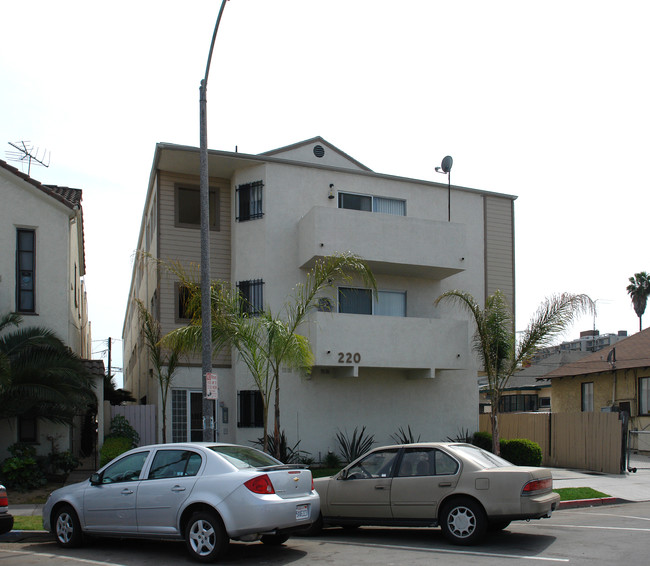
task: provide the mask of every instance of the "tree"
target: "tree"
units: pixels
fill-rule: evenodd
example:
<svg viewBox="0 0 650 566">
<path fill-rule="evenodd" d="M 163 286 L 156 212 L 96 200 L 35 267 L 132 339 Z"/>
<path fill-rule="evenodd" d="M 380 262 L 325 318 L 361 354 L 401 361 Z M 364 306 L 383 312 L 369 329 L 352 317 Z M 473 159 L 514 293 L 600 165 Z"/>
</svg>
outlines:
<svg viewBox="0 0 650 566">
<path fill-rule="evenodd" d="M 541 304 L 518 342 L 515 337 L 514 324 L 512 312 L 503 293 L 499 290 L 487 297 L 483 310 L 469 293 L 457 290 L 453 290 L 442 294 L 435 301 L 436 306 L 443 301 L 449 301 L 461 306 L 470 313 L 476 327 L 474 338 L 474 347 L 487 378 L 492 405 L 491 420 L 493 453 L 500 454 L 500 445 L 498 419 L 500 400 L 510 378 L 521 366 L 522 361 L 532 356 L 539 348 L 547 346 L 573 322 L 578 315 L 584 312 L 593 312 L 593 301 L 586 295 L 565 293 L 545 299 Z"/>
<path fill-rule="evenodd" d="M 146 345 L 149 352 L 149 358 L 153 366 L 154 376 L 160 385 L 161 397 L 162 423 L 162 439 L 163 443 L 167 443 L 166 426 L 167 402 L 170 388 L 176 371 L 178 367 L 180 352 L 179 347 L 173 347 L 168 351 L 163 351 L 161 344 L 161 330 L 159 321 L 155 319 L 140 300 L 135 300 L 137 307 Z"/>
<path fill-rule="evenodd" d="M 97 404 L 92 389 L 92 379 L 82 360 L 75 354 L 49 329 L 38 327 L 32 327 L 4 333 L 0 338 L 0 418 L 13 418 L 25 414 L 55 422 L 70 423 L 75 415 L 83 414 L 90 405 Z M 5 331 L 12 326 L 18 327 L 22 321 L 21 316 L 14 314 L 8 314 L 0 318 L 0 331 Z"/>
<path fill-rule="evenodd" d="M 227 344 L 232 345 L 250 372 L 262 397 L 264 424 L 263 442 L 264 450 L 268 451 L 268 413 L 271 399 L 274 398 L 274 444 L 277 458 L 280 445 L 280 367 L 309 371 L 314 362 L 308 338 L 298 333 L 299 327 L 316 307 L 323 292 L 341 280 L 350 281 L 353 275 L 360 276 L 366 285 L 376 290 L 376 282 L 366 262 L 352 253 L 343 253 L 319 259 L 307 274 L 305 282 L 297 285 L 287 301 L 276 314 L 267 306 L 261 313 L 249 314 L 249 309 L 243 308 L 243 299 L 235 288 L 226 283 L 218 282 L 212 284 L 212 342 L 216 352 Z M 178 268 L 174 272 L 181 278 L 181 282 L 188 290 L 188 308 L 192 315 L 191 325 L 174 330 L 164 338 L 164 343 L 185 348 L 197 349 L 200 345 L 201 328 L 200 323 L 200 287 Z"/>
<path fill-rule="evenodd" d="M 629 278 L 629 284 L 626 289 L 631 298 L 634 309 L 639 319 L 639 331 L 642 331 L 642 315 L 644 314 L 647 304 L 648 296 L 650 296 L 650 276 L 646 271 L 637 273 L 632 277 Z"/>
</svg>

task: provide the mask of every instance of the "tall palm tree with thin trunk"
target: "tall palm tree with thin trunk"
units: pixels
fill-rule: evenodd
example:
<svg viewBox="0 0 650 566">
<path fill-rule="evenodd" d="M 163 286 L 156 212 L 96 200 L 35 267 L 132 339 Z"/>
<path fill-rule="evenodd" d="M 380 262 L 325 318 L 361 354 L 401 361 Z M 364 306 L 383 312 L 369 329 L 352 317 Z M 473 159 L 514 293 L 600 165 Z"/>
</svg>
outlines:
<svg viewBox="0 0 650 566">
<path fill-rule="evenodd" d="M 647 304 L 648 296 L 650 296 L 650 275 L 644 271 L 635 274 L 634 276 L 629 278 L 629 284 L 626 289 L 631 298 L 634 310 L 639 319 L 639 331 L 642 331 L 642 315 L 644 314 Z"/>
<path fill-rule="evenodd" d="M 579 314 L 586 312 L 593 312 L 593 302 L 588 296 L 565 293 L 547 298 L 540 306 L 518 342 L 515 337 L 513 314 L 503 293 L 499 290 L 487 297 L 483 309 L 471 294 L 456 289 L 442 294 L 435 301 L 436 306 L 443 301 L 455 303 L 469 312 L 475 324 L 474 348 L 487 377 L 492 406 L 491 419 L 493 453 L 500 454 L 500 444 L 498 418 L 502 394 L 510 378 L 521 366 L 522 362 L 533 355 L 539 348 L 547 346 L 572 323 Z"/>
</svg>

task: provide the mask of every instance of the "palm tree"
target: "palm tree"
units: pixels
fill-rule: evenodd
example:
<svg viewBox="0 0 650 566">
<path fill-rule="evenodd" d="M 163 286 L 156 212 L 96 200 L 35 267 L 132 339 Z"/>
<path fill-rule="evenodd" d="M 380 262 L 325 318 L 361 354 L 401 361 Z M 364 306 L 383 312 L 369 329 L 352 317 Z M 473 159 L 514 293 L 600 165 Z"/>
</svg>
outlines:
<svg viewBox="0 0 650 566">
<path fill-rule="evenodd" d="M 49 329 L 34 327 L 4 333 L 0 338 L 0 419 L 13 418 L 27 413 L 33 416 L 56 422 L 69 423 L 75 415 L 84 413 L 88 406 L 97 402 L 92 390 L 92 380 L 81 359 L 75 354 Z M 3 316 L 0 320 L 0 332 L 10 326 L 18 326 L 22 320 L 19 315 L 12 314 Z"/>
<path fill-rule="evenodd" d="M 650 296 L 650 276 L 646 271 L 637 273 L 632 277 L 629 278 L 629 284 L 626 289 L 631 298 L 634 309 L 639 319 L 639 331 L 642 331 L 642 316 L 644 313 L 646 308 L 648 296 Z"/>
<path fill-rule="evenodd" d="M 471 294 L 456 289 L 440 295 L 435 301 L 436 306 L 443 301 L 451 301 L 461 306 L 470 313 L 475 324 L 474 347 L 487 378 L 492 404 L 491 420 L 493 453 L 500 454 L 500 446 L 498 416 L 501 397 L 511 376 L 520 368 L 522 361 L 532 356 L 539 348 L 547 346 L 573 322 L 578 315 L 584 312 L 593 312 L 593 302 L 588 296 L 565 293 L 552 296 L 544 300 L 531 320 L 518 343 L 515 338 L 514 323 L 512 312 L 503 293 L 499 290 L 487 297 L 483 310 Z"/>
<path fill-rule="evenodd" d="M 176 371 L 178 367 L 180 352 L 179 348 L 172 348 L 168 352 L 164 352 L 161 343 L 161 329 L 159 321 L 155 319 L 140 300 L 135 300 L 137 306 L 146 346 L 149 351 L 149 358 L 153 366 L 154 374 L 160 386 L 161 396 L 162 424 L 162 439 L 163 443 L 167 443 L 166 426 L 167 403 L 169 391 Z"/>
<path fill-rule="evenodd" d="M 308 372 L 313 364 L 313 356 L 308 339 L 297 332 L 299 327 L 317 306 L 319 295 L 339 281 L 350 281 L 354 274 L 360 276 L 366 285 L 376 290 L 376 282 L 366 262 L 352 253 L 343 253 L 319 259 L 307 274 L 305 282 L 298 284 L 279 312 L 275 313 L 267 306 L 262 312 L 251 315 L 242 307 L 243 299 L 237 290 L 224 282 L 213 283 L 211 303 L 213 312 L 212 339 L 214 350 L 218 351 L 228 344 L 232 345 L 249 370 L 262 397 L 264 430 L 263 437 L 263 450 L 268 451 L 268 413 L 271 399 L 274 398 L 274 446 L 278 452 L 280 445 L 280 368 L 300 369 Z M 173 331 L 163 338 L 163 344 L 195 350 L 200 347 L 201 333 L 200 310 L 200 289 L 197 283 L 190 278 L 177 265 L 172 268 L 188 291 L 188 309 L 193 315 L 190 325 Z"/>
</svg>

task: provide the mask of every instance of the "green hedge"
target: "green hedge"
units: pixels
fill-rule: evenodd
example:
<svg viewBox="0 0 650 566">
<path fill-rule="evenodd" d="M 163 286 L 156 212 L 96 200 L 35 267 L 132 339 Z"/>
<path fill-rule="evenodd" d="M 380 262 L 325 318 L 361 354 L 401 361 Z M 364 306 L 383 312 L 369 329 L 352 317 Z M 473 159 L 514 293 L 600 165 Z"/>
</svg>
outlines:
<svg viewBox="0 0 650 566">
<path fill-rule="evenodd" d="M 500 447 L 501 457 L 516 465 L 527 466 L 540 466 L 542 461 L 542 454 L 541 447 L 537 443 L 527 439 L 500 439 Z M 473 444 L 488 451 L 492 452 L 492 435 L 487 432 L 476 432 L 473 437 Z"/>
<path fill-rule="evenodd" d="M 124 437 L 109 437 L 105 439 L 100 452 L 100 467 L 102 467 L 109 462 L 121 454 L 131 449 L 132 447 L 132 439 Z"/>
</svg>

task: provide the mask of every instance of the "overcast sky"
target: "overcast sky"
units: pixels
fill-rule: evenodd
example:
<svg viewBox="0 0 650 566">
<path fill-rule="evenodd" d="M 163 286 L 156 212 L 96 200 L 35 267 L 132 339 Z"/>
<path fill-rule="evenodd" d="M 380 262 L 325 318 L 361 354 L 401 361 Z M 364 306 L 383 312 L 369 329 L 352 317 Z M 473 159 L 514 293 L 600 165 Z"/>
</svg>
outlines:
<svg viewBox="0 0 650 566">
<path fill-rule="evenodd" d="M 544 297 L 564 291 L 586 293 L 599 302 L 596 326 L 602 333 L 638 330 L 638 322 L 625 289 L 630 275 L 650 268 L 648 253 L 648 162 L 650 154 L 650 90 L 648 78 L 650 3 L 646 0 L 478 1 L 446 0 L 231 0 L 226 6 L 211 67 L 208 94 L 209 148 L 259 153 L 319 135 L 376 172 L 445 182 L 434 170 L 445 155 L 453 155 L 452 184 L 515 195 L 517 330 L 522 330 Z M 88 294 L 95 355 L 101 357 L 107 337 L 120 338 L 137 236 L 156 141 L 199 146 L 199 89 L 220 1 L 28 1 L 3 4 L 0 43 L 0 158 L 7 160 L 8 143 L 25 140 L 50 153 L 50 168 L 32 167 L 31 176 L 41 182 L 83 189 Z M 594 324 L 593 317 L 583 317 L 564 338 L 571 339 Z M 120 342 L 115 344 L 113 366 L 121 366 Z"/>
</svg>

